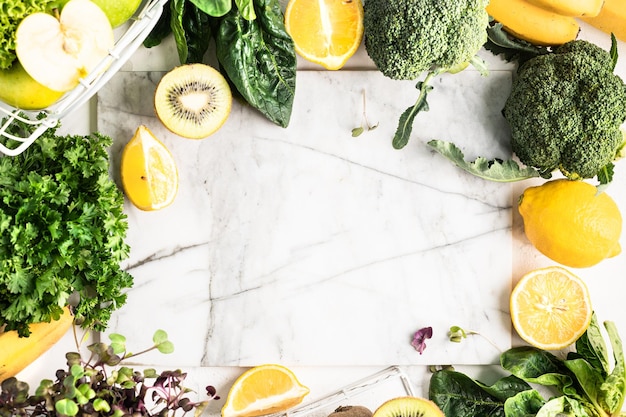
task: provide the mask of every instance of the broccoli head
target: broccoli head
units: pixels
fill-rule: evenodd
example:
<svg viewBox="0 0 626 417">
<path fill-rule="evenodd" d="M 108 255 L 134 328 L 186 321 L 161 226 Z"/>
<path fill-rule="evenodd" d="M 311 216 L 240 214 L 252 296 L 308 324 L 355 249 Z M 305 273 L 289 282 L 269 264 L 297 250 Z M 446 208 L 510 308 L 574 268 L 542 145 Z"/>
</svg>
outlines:
<svg viewBox="0 0 626 417">
<path fill-rule="evenodd" d="M 386 76 L 393 79 L 413 80 L 425 71 L 434 68 L 450 69 L 468 62 L 475 56 L 487 39 L 486 28 L 489 22 L 488 15 L 485 9 L 489 0 L 365 0 L 364 5 L 364 40 L 367 53 L 381 72 Z"/>
<path fill-rule="evenodd" d="M 626 86 L 619 76 L 613 73 L 615 65 L 614 56 L 589 41 L 573 40 L 559 47 L 552 53 L 537 56 L 527 61 L 520 66 L 513 82 L 512 89 L 502 112 L 510 126 L 512 149 L 522 163 L 537 169 L 545 176 L 550 176 L 552 171 L 559 170 L 569 179 L 599 178 L 602 171 L 610 167 L 623 143 L 623 136 L 620 127 L 626 119 Z"/>
</svg>

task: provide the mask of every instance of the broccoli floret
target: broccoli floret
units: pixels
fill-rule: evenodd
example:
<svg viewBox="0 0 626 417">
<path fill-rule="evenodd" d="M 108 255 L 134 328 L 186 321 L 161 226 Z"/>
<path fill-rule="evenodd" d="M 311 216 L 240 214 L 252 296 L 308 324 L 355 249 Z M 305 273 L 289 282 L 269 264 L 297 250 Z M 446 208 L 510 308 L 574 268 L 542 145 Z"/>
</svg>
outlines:
<svg viewBox="0 0 626 417">
<path fill-rule="evenodd" d="M 425 79 L 416 84 L 419 94 L 417 101 L 401 115 L 398 127 L 393 139 L 393 146 L 398 149 L 406 145 L 411 133 L 413 120 L 419 112 L 428 110 L 426 99 L 428 93 L 432 88 L 429 84 L 433 77 L 443 72 L 456 72 L 471 63 L 479 67 L 484 74 L 484 63 L 476 58 L 477 53 L 487 40 L 486 28 L 489 24 L 489 17 L 486 11 L 487 0 L 367 0 L 364 3 L 364 40 L 366 52 L 383 75 L 393 79 L 404 80 L 414 80 L 427 71 Z"/>
<path fill-rule="evenodd" d="M 503 113 L 511 128 L 512 150 L 525 165 L 537 168 L 544 176 L 549 177 L 553 171 L 559 170 L 570 179 L 600 178 L 603 171 L 612 169 L 612 165 L 622 145 L 623 139 L 620 127 L 626 119 L 626 86 L 619 76 L 614 74 L 615 57 L 595 44 L 582 40 L 575 40 L 562 45 L 552 53 L 538 56 L 527 61 L 519 67 L 510 95 L 506 101 Z"/>
<path fill-rule="evenodd" d="M 487 40 L 486 28 L 489 22 L 488 15 L 485 9 L 489 0 L 366 0 L 364 4 L 364 39 L 366 51 L 377 67 L 386 76 L 393 79 L 412 80 L 418 78 L 424 71 L 436 68 L 448 69 L 470 61 Z"/>
</svg>

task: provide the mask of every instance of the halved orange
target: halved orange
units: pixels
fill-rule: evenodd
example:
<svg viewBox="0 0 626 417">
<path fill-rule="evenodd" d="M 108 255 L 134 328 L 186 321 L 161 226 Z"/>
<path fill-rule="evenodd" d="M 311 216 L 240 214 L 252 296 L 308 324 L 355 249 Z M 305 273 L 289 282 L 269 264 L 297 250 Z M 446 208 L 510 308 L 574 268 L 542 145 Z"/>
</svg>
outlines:
<svg viewBox="0 0 626 417">
<path fill-rule="evenodd" d="M 139 209 L 149 211 L 161 209 L 169 205 L 174 201 L 178 188 L 178 173 L 176 164 L 170 152 L 163 143 L 158 140 L 146 126 L 140 125 L 135 134 L 125 147 L 122 154 L 121 165 L 121 179 L 125 193 L 131 202 Z"/>
<path fill-rule="evenodd" d="M 593 311 L 589 291 L 583 280 L 566 269 L 559 266 L 552 266 L 534 270 L 524 275 L 512 291 L 510 299 L 510 309 L 513 326 L 521 338 L 533 346 L 546 350 L 558 350 L 567 347 L 576 341 L 587 329 L 591 321 Z"/>
<path fill-rule="evenodd" d="M 231 388 L 221 412 L 222 417 L 254 417 L 284 411 L 300 403 L 309 392 L 308 388 L 300 383 L 292 371 L 283 366 L 275 364 L 265 364 L 251 368 L 238 377 Z"/>
<path fill-rule="evenodd" d="M 285 12 L 285 26 L 287 31 L 293 39 L 297 53 L 305 59 L 320 65 L 329 70 L 337 70 L 344 66 L 348 59 L 355 54 L 361 43 L 363 36 L 363 7 L 362 0 L 289 0 Z"/>
</svg>

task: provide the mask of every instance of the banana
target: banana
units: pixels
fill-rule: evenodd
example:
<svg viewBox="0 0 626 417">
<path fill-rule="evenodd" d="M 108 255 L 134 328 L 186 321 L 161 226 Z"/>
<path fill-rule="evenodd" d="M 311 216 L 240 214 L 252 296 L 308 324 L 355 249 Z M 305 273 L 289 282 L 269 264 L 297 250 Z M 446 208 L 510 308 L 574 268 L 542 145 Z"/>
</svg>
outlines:
<svg viewBox="0 0 626 417">
<path fill-rule="evenodd" d="M 501 23 L 506 31 L 519 38 L 536 45 L 549 46 L 560 45 L 576 38 L 580 28 L 575 18 L 558 14 L 541 8 L 522 0 L 491 0 L 486 9 L 489 15 L 493 17 L 497 22 Z"/>
<path fill-rule="evenodd" d="M 612 33 L 619 39 L 626 42 L 626 2 L 623 0 L 605 0 L 604 5 L 598 15 L 594 17 L 584 17 L 580 19 L 590 24 L 606 33 Z"/>
<path fill-rule="evenodd" d="M 64 336 L 73 323 L 73 316 L 67 307 L 59 320 L 46 323 L 38 323 L 30 325 L 31 333 L 29 337 L 19 337 L 16 331 L 8 331 L 0 334 L 0 382 L 17 374 L 25 368 Z"/>
<path fill-rule="evenodd" d="M 603 5 L 604 0 L 525 0 L 529 3 L 549 11 L 566 16 L 578 17 L 585 16 L 589 17 L 598 15 Z"/>
</svg>

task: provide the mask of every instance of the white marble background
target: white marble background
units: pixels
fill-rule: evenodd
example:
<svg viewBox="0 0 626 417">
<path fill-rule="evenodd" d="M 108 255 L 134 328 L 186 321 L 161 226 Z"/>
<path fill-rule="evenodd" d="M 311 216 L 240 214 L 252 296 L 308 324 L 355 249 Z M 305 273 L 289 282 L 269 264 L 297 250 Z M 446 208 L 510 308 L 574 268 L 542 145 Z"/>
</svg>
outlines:
<svg viewBox="0 0 626 417">
<path fill-rule="evenodd" d="M 501 147 L 507 132 L 500 110 L 511 85 L 509 71 L 495 71 L 487 78 L 470 69 L 462 74 L 437 78 L 429 99 L 431 110 L 417 117 L 411 142 L 404 150 L 394 150 L 390 142 L 400 113 L 418 97 L 413 82 L 391 81 L 375 71 L 299 71 L 294 112 L 287 130 L 272 124 L 247 106 L 236 102 L 227 123 L 213 136 L 200 141 L 186 140 L 166 131 L 154 116 L 151 96 L 162 72 L 120 72 L 98 93 L 98 131 L 114 137 L 113 164 L 116 172 L 121 150 L 139 124 L 146 124 L 171 150 L 180 170 L 180 189 L 175 204 L 159 212 L 145 213 L 127 204 L 131 256 L 127 268 L 137 280 L 126 305 L 115 316 L 109 331 L 148 337 L 165 322 L 178 351 L 164 360 L 177 366 L 249 366 L 265 362 L 278 362 L 288 365 L 381 365 L 427 363 L 492 363 L 499 353 L 479 336 L 466 342 L 462 350 L 447 340 L 450 325 L 485 329 L 486 336 L 504 350 L 511 344 L 508 310 L 511 256 L 511 187 L 464 175 L 424 145 L 431 137 L 464 143 L 468 157 L 475 157 L 478 150 L 490 149 L 493 156 L 507 156 L 508 150 Z M 412 333 L 424 326 L 433 326 L 434 337 L 421 357 L 410 345 Z M 380 126 L 355 138 L 350 129 L 361 124 L 365 91 L 367 120 Z"/>
</svg>

